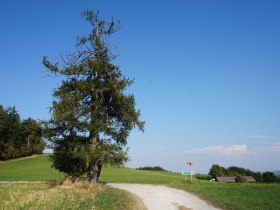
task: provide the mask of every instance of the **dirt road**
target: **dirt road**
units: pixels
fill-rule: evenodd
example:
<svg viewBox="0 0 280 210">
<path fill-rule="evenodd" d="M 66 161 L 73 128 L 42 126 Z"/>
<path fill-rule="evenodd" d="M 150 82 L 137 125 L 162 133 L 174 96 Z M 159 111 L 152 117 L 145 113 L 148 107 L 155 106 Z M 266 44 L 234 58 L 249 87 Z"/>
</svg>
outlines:
<svg viewBox="0 0 280 210">
<path fill-rule="evenodd" d="M 189 209 L 196 210 L 212 210 L 217 209 L 204 201 L 193 195 L 184 191 L 164 186 L 153 185 L 131 184 L 119 184 L 115 183 L 113 184 L 109 184 L 109 186 L 120 189 L 128 191 L 135 194 L 142 199 L 144 203 L 148 210 L 191 210 Z"/>
</svg>

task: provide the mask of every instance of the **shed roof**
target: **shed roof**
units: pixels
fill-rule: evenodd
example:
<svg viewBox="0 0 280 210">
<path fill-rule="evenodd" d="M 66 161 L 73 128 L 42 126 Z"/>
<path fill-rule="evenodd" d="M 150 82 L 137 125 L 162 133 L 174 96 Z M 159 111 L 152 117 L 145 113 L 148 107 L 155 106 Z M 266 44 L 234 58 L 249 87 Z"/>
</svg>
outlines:
<svg viewBox="0 0 280 210">
<path fill-rule="evenodd" d="M 233 183 L 237 182 L 235 180 L 235 177 L 231 176 L 224 176 L 222 177 L 216 177 L 217 181 L 220 182 Z"/>
<path fill-rule="evenodd" d="M 256 181 L 254 177 L 250 176 L 244 176 L 245 182 L 250 183 L 255 183 Z"/>
</svg>

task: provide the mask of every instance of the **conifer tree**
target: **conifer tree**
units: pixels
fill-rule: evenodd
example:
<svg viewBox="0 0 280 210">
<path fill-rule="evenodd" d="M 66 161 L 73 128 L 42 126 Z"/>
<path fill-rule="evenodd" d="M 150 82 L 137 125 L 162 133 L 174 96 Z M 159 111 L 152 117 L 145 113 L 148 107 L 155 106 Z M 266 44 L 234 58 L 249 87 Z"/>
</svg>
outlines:
<svg viewBox="0 0 280 210">
<path fill-rule="evenodd" d="M 25 155 L 40 154 L 43 152 L 45 145 L 45 143 L 42 138 L 42 129 L 40 124 L 35 120 L 31 118 L 29 118 L 27 119 L 22 121 L 21 125 L 22 135 L 24 142 Z"/>
<path fill-rule="evenodd" d="M 9 142 L 7 142 L 7 125 L 6 127 L 7 121 L 7 116 L 6 112 L 3 107 L 4 106 L 0 105 L 0 160 L 6 160 L 10 157 L 9 156 L 6 151 L 12 149 L 9 146 Z"/>
<path fill-rule="evenodd" d="M 111 64 L 115 57 L 110 50 L 110 44 L 107 39 L 120 29 L 120 24 L 112 19 L 110 22 L 106 22 L 100 18 L 99 12 L 94 12 L 90 10 L 86 10 L 81 14 L 84 19 L 89 22 L 92 28 L 91 33 L 88 35 L 77 39 L 76 49 L 73 53 L 61 56 L 60 62 L 50 62 L 47 57 L 43 57 L 43 63 L 48 70 L 56 75 L 63 76 L 62 84 L 53 92 L 54 100 L 52 104 L 51 111 L 52 117 L 50 121 L 46 123 L 46 135 L 51 143 L 54 152 L 51 158 L 53 162 L 54 167 L 63 172 L 75 177 L 86 174 L 88 178 L 89 182 L 97 182 L 103 164 L 121 165 L 128 160 L 127 153 L 124 148 L 127 143 L 127 138 L 131 130 L 137 126 L 142 132 L 144 128 L 144 123 L 140 119 L 140 111 L 135 109 L 135 101 L 133 95 L 126 94 L 125 90 L 134 82 L 131 79 L 124 77 L 118 66 Z"/>
<path fill-rule="evenodd" d="M 8 107 L 6 110 L 6 143 L 7 147 L 6 151 L 8 159 L 13 158 L 17 158 L 22 156 L 22 152 L 21 150 L 23 143 L 21 136 L 21 123 L 20 116 L 16 110 L 14 105 L 14 107 Z"/>
</svg>

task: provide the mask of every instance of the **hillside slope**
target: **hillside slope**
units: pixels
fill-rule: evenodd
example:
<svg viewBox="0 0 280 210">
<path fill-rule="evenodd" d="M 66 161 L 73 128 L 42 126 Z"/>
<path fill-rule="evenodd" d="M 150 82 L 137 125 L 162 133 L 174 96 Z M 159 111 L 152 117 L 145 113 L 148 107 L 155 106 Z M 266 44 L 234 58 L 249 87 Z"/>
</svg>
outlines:
<svg viewBox="0 0 280 210">
<path fill-rule="evenodd" d="M 32 158 L 25 158 L 2 163 L 0 165 L 0 181 L 32 181 L 53 180 L 58 179 L 61 175 L 58 171 L 52 168 L 51 167 L 51 162 L 48 161 L 49 156 L 47 155 L 40 155 L 40 156 Z"/>
</svg>

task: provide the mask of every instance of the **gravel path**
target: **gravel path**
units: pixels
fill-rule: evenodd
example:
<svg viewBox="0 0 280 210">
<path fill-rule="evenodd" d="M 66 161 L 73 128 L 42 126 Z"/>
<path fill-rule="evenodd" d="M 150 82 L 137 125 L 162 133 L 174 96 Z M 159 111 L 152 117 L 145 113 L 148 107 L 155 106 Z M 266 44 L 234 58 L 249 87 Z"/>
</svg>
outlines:
<svg viewBox="0 0 280 210">
<path fill-rule="evenodd" d="M 135 194 L 142 199 L 146 207 L 150 210 L 191 210 L 189 209 L 196 210 L 212 210 L 217 209 L 204 201 L 193 195 L 184 191 L 164 186 L 140 184 L 123 184 L 113 183 L 108 186 L 128 191 Z"/>
</svg>

